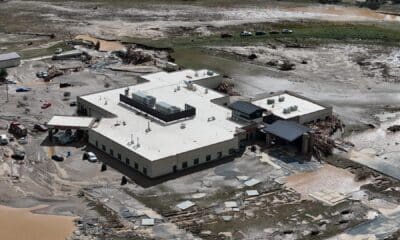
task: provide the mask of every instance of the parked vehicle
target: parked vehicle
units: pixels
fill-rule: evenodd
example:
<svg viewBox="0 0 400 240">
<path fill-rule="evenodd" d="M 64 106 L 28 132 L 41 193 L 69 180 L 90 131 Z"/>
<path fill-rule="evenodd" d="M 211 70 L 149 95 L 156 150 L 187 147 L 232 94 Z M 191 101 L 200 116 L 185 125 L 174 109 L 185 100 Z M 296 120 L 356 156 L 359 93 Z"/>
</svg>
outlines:
<svg viewBox="0 0 400 240">
<path fill-rule="evenodd" d="M 13 134 L 18 137 L 26 137 L 28 132 L 26 127 L 21 124 L 18 122 L 11 122 L 9 129 L 9 132 Z"/>
<path fill-rule="evenodd" d="M 42 104 L 41 109 L 45 109 L 49 108 L 52 104 L 48 102 L 44 103 L 43 102 L 43 106 Z"/>
<path fill-rule="evenodd" d="M 37 72 L 36 75 L 38 78 L 47 78 L 48 76 L 48 72 L 46 71 L 39 71 L 41 72 Z"/>
<path fill-rule="evenodd" d="M 221 33 L 221 38 L 229 38 L 233 37 L 233 35 L 228 33 Z"/>
<path fill-rule="evenodd" d="M 45 125 L 41 124 L 35 124 L 34 127 L 35 130 L 42 132 L 46 132 L 48 129 Z"/>
<path fill-rule="evenodd" d="M 247 36 L 252 36 L 253 35 L 252 32 L 246 31 L 242 31 L 240 34 L 240 36 L 244 37 Z"/>
<path fill-rule="evenodd" d="M 63 49 L 61 48 L 57 48 L 54 53 L 57 54 L 61 54 L 63 51 Z"/>
<path fill-rule="evenodd" d="M 53 137 L 56 141 L 57 142 L 63 145 L 71 143 L 77 138 L 73 135 L 71 130 L 67 131 L 63 132 L 59 132 L 53 135 Z"/>
<path fill-rule="evenodd" d="M 26 145 L 28 142 L 26 138 L 24 137 L 21 138 L 17 140 L 19 144 L 24 145 Z"/>
<path fill-rule="evenodd" d="M 0 144 L 3 145 L 7 145 L 9 142 L 9 140 L 7 136 L 5 135 L 7 134 L 1 134 L 0 137 Z"/>
<path fill-rule="evenodd" d="M 85 160 L 88 160 L 90 162 L 97 162 L 98 160 L 97 156 L 92 152 L 85 152 L 83 156 L 84 161 Z"/>
<path fill-rule="evenodd" d="M 282 32 L 284 34 L 289 34 L 293 33 L 293 30 L 287 29 L 283 29 Z"/>
<path fill-rule="evenodd" d="M 13 80 L 6 80 L 6 84 L 17 84 L 17 82 Z"/>
<path fill-rule="evenodd" d="M 51 158 L 55 161 L 61 162 L 64 161 L 64 157 L 60 155 L 55 154 L 54 156 L 53 154 Z"/>
<path fill-rule="evenodd" d="M 31 88 L 27 87 L 17 87 L 16 90 L 16 92 L 28 92 L 32 90 Z"/>
<path fill-rule="evenodd" d="M 16 160 L 24 160 L 25 156 L 25 152 L 22 150 L 19 149 L 15 150 L 11 157 Z"/>
<path fill-rule="evenodd" d="M 256 30 L 255 35 L 258 36 L 266 35 L 266 32 L 264 31 L 257 31 Z"/>
</svg>

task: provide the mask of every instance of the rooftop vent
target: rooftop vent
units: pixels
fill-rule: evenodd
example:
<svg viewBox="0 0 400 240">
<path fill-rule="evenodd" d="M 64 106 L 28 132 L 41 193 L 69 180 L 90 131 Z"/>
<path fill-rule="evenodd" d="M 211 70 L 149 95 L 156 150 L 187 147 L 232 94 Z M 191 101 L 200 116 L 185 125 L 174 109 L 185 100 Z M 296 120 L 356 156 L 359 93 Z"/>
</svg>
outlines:
<svg viewBox="0 0 400 240">
<path fill-rule="evenodd" d="M 186 128 L 186 124 L 185 123 L 181 123 L 180 127 L 181 129 L 185 129 Z"/>
<path fill-rule="evenodd" d="M 215 116 L 212 116 L 208 118 L 208 122 L 216 120 Z"/>
</svg>

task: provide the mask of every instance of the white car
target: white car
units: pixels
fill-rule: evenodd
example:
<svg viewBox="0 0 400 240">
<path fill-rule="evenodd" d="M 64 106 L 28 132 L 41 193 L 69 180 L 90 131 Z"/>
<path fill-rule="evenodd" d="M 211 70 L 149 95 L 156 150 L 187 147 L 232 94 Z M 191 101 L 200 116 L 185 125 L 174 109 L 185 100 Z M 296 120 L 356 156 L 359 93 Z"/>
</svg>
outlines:
<svg viewBox="0 0 400 240">
<path fill-rule="evenodd" d="M 4 134 L 3 134 L 1 135 L 0 136 L 0 144 L 5 145 L 6 145 L 10 142 L 9 141 L 8 137 Z"/>
<path fill-rule="evenodd" d="M 92 152 L 87 152 L 87 158 L 89 162 L 97 162 L 97 160 L 98 160 L 96 155 Z"/>
<path fill-rule="evenodd" d="M 253 35 L 252 32 L 246 31 L 242 31 L 240 34 L 240 36 L 244 37 L 248 36 L 252 36 Z"/>
</svg>

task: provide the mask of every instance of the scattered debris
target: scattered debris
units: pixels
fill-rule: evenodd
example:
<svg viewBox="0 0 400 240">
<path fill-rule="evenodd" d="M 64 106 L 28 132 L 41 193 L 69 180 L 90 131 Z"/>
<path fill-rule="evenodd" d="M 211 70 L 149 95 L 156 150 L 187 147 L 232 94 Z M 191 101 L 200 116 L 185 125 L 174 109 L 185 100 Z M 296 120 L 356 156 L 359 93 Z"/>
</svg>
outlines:
<svg viewBox="0 0 400 240">
<path fill-rule="evenodd" d="M 251 187 L 256 185 L 260 183 L 262 183 L 258 180 L 253 178 L 254 179 L 251 179 L 243 183 L 247 186 L 250 187 Z"/>
<path fill-rule="evenodd" d="M 144 226 L 154 226 L 155 222 L 155 220 L 151 218 L 145 218 L 147 219 L 142 219 L 141 221 L 141 225 Z"/>
<path fill-rule="evenodd" d="M 260 193 L 256 190 L 247 190 L 246 193 L 246 195 L 251 197 L 256 196 L 260 195 L 258 194 Z"/>
<path fill-rule="evenodd" d="M 187 200 L 187 201 L 182 202 L 175 206 L 181 210 L 185 210 L 194 206 L 195 206 L 195 203 L 192 202 Z"/>
</svg>

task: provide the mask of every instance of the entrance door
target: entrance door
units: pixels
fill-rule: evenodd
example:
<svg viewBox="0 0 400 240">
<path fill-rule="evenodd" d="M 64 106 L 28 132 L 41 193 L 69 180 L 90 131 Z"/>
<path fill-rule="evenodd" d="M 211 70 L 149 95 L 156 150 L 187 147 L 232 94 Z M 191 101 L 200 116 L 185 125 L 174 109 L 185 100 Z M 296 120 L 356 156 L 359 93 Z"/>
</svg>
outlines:
<svg viewBox="0 0 400 240">
<path fill-rule="evenodd" d="M 173 167 L 173 171 L 174 173 L 177 172 L 177 166 L 175 164 Z"/>
</svg>

